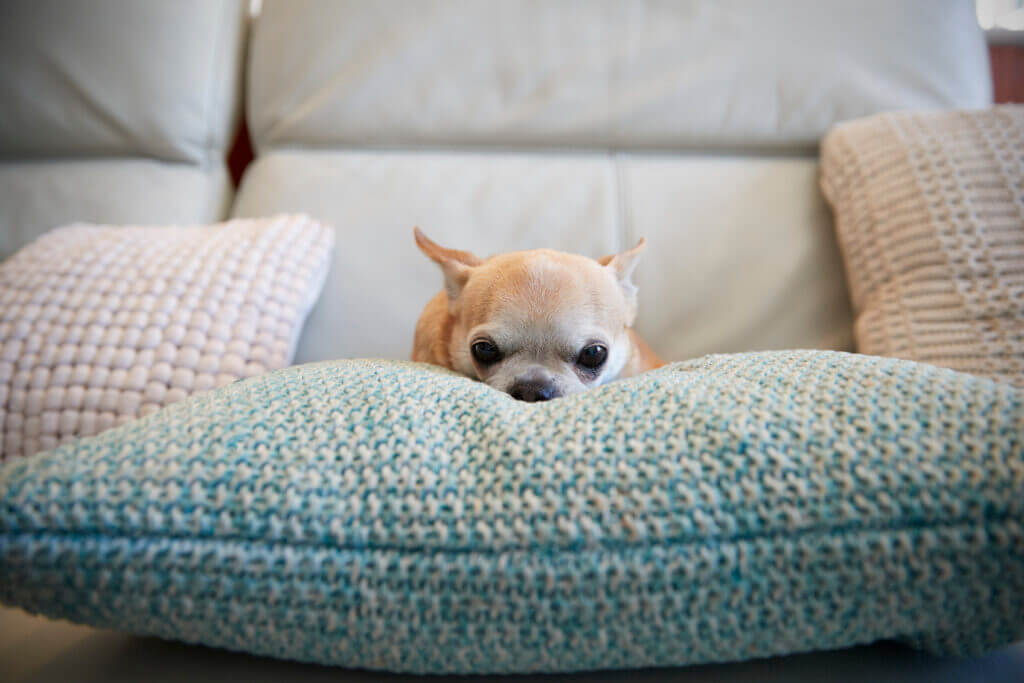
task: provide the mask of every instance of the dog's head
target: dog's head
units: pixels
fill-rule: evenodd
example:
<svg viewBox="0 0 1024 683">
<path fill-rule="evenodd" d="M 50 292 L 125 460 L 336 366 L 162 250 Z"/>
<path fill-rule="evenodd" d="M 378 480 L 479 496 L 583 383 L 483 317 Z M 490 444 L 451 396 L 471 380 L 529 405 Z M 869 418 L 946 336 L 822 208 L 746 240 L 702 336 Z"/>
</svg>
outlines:
<svg viewBox="0 0 1024 683">
<path fill-rule="evenodd" d="M 420 249 L 441 267 L 453 325 L 449 340 L 453 368 L 524 401 L 540 401 L 579 392 L 614 379 L 628 360 L 632 347 L 629 329 L 636 315 L 636 289 L 630 277 L 647 243 L 643 238 L 631 250 L 597 259 L 545 249 L 509 253 L 481 259 L 468 252 L 443 248 L 415 229 L 415 238 Z"/>
</svg>

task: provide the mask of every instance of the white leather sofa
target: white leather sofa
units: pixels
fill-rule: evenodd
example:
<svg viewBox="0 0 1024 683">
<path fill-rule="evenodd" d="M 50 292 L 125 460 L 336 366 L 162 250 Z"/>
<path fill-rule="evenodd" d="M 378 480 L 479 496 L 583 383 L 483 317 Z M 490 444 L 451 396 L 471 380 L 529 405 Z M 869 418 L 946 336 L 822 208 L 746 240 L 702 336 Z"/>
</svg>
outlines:
<svg viewBox="0 0 1024 683">
<path fill-rule="evenodd" d="M 970 0 L 716 2 L 673 0 L 265 0 L 248 42 L 245 107 L 256 151 L 230 212 L 237 217 L 302 211 L 337 226 L 333 271 L 301 337 L 297 362 L 355 356 L 408 357 L 416 315 L 441 284 L 437 270 L 412 245 L 414 224 L 445 245 L 487 253 L 544 246 L 597 255 L 619 250 L 645 235 L 652 246 L 640 268 L 640 331 L 665 358 L 676 360 L 711 352 L 800 347 L 852 349 L 851 312 L 830 216 L 817 184 L 817 142 L 832 124 L 885 109 L 983 107 L 992 101 L 987 55 Z M 232 128 L 243 40 L 240 3 L 201 0 L 174 3 L 91 2 L 92 11 L 38 0 L 23 31 L 8 21 L 31 3 L 7 3 L 0 8 L 0 252 L 5 255 L 43 229 L 71 220 L 157 223 L 220 219 L 231 196 L 222 158 Z M 0 679 L 11 681 L 140 680 L 377 680 L 379 675 L 275 661 L 46 621 L 4 608 L 0 613 Z M 889 643 L 851 650 L 674 670 L 606 673 L 599 680 L 1022 680 L 1024 646 L 968 660 L 938 660 Z"/>
<path fill-rule="evenodd" d="M 850 309 L 832 224 L 817 184 L 816 144 L 831 124 L 888 108 L 983 107 L 992 101 L 987 55 L 970 0 L 717 2 L 583 0 L 267 1 L 254 28 L 249 58 L 247 114 L 258 157 L 242 181 L 233 211 L 239 217 L 302 210 L 337 225 L 335 266 L 299 344 L 298 362 L 348 356 L 407 357 L 417 314 L 441 282 L 435 267 L 415 249 L 410 231 L 415 224 L 440 243 L 481 253 L 546 246 L 597 256 L 625 248 L 644 235 L 652 246 L 638 270 L 640 332 L 665 359 L 682 359 L 707 353 L 776 348 L 852 348 Z"/>
</svg>

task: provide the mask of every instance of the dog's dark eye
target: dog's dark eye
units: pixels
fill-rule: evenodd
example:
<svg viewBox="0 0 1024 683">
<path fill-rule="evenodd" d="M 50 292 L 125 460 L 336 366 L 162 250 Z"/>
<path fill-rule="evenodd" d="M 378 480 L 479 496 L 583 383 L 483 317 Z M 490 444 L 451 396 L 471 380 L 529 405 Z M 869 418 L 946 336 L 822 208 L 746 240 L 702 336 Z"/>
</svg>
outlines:
<svg viewBox="0 0 1024 683">
<path fill-rule="evenodd" d="M 607 358 L 607 348 L 599 344 L 592 344 L 582 349 L 577 359 L 577 363 L 584 368 L 592 369 L 596 369 L 602 366 Z"/>
<path fill-rule="evenodd" d="M 472 354 L 476 361 L 484 365 L 489 365 L 494 363 L 501 359 L 501 354 L 498 348 L 491 342 L 485 340 L 481 340 L 473 343 L 471 347 Z"/>
</svg>

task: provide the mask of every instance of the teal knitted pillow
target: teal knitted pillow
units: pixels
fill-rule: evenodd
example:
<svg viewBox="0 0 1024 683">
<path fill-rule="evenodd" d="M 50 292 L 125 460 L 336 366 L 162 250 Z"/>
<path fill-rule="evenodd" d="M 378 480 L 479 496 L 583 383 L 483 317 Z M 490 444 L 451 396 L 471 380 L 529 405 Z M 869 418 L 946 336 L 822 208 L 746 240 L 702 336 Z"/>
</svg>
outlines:
<svg viewBox="0 0 1024 683">
<path fill-rule="evenodd" d="M 43 614 L 100 626 L 321 663 L 416 672 L 518 672 L 672 665 L 747 658 L 899 638 L 936 650 L 958 653 L 993 647 L 1024 636 L 1024 395 L 1008 385 L 911 362 L 825 352 L 779 352 L 707 357 L 546 404 L 528 404 L 446 371 L 406 362 L 343 361 L 294 367 L 187 400 L 118 429 L 0 467 L 0 601 Z"/>
</svg>

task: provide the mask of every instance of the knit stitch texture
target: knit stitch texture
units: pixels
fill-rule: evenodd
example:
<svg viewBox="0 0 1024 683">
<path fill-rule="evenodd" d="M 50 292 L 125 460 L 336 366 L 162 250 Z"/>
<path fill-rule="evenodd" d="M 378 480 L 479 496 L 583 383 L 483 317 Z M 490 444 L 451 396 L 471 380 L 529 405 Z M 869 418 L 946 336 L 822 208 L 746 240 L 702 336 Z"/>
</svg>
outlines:
<svg viewBox="0 0 1024 683">
<path fill-rule="evenodd" d="M 834 208 L 837 230 L 856 316 L 855 333 L 858 352 L 922 361 L 1024 386 L 1024 105 L 1006 105 L 979 111 L 892 112 L 843 123 L 830 132 L 822 144 L 822 189 Z"/>
<path fill-rule="evenodd" d="M 524 672 L 660 666 L 742 659 L 900 638 L 945 654 L 977 652 L 1024 637 L 1024 394 L 1015 386 L 914 362 L 827 352 L 801 351 L 712 356 L 671 366 L 576 396 L 531 405 L 441 369 L 404 362 L 340 361 L 293 367 L 196 396 L 102 434 L 0 466 L 0 601 L 71 621 L 298 660 L 410 672 Z"/>
<path fill-rule="evenodd" d="M 192 395 L 290 364 L 303 323 L 319 294 L 331 262 L 334 229 L 301 215 L 282 215 L 266 218 L 233 220 L 213 225 L 177 226 L 105 226 L 80 224 L 54 229 L 0 264 L 0 459 L 29 455 L 131 421 Z"/>
</svg>

